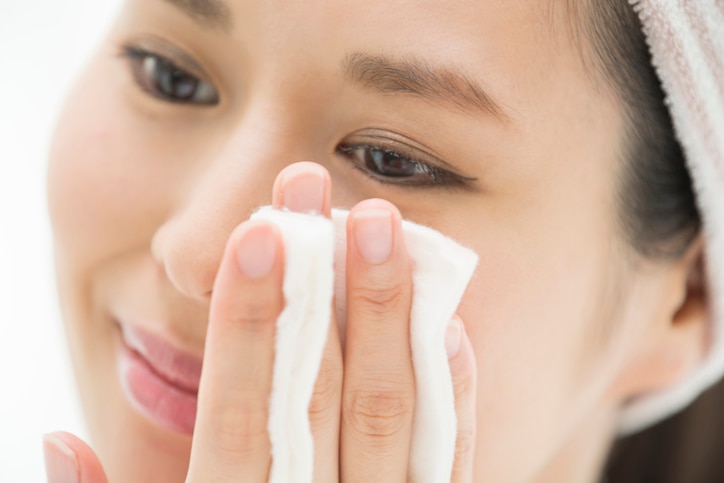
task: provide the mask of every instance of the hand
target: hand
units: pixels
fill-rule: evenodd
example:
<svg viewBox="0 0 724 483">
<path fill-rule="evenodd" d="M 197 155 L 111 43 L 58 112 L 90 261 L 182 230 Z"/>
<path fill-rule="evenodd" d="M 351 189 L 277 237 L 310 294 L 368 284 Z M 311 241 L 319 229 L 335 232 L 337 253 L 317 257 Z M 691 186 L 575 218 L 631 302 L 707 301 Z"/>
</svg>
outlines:
<svg viewBox="0 0 724 483">
<path fill-rule="evenodd" d="M 403 241 L 399 210 L 383 200 L 365 200 L 352 209 L 348 220 L 347 275 L 347 326 L 344 362 L 335 321 L 330 324 L 330 331 L 309 412 L 315 447 L 314 482 L 361 481 L 406 481 L 415 397 L 415 386 L 409 342 L 409 315 L 412 291 L 411 266 Z M 283 245 L 277 229 L 262 222 L 244 222 L 230 235 L 214 286 L 199 397 L 198 412 L 186 482 L 266 482 L 271 463 L 271 451 L 267 430 L 268 409 L 273 363 L 275 320 L 282 309 Z M 447 335 L 458 422 L 458 438 L 452 482 L 472 481 L 475 428 L 475 366 L 473 352 L 460 321 L 453 321 Z M 328 173 L 316 163 L 298 163 L 281 172 L 275 184 L 272 203 L 296 211 L 316 211 L 329 217 L 331 184 Z M 68 433 L 54 433 L 45 440 L 46 462 L 49 482 L 107 483 L 106 477 L 94 452 L 84 443 Z"/>
</svg>

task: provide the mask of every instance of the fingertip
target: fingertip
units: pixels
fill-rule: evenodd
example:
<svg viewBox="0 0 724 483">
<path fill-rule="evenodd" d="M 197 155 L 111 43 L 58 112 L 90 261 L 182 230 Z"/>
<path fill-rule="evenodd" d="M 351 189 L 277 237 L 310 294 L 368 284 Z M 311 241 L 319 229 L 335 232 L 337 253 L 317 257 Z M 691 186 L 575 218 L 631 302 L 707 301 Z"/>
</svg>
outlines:
<svg viewBox="0 0 724 483">
<path fill-rule="evenodd" d="M 80 482 L 80 471 L 76 455 L 72 449 L 64 440 L 59 433 L 50 433 L 43 436 L 43 445 L 45 466 L 47 477 L 49 483 L 75 483 Z"/>
<path fill-rule="evenodd" d="M 94 451 L 81 439 L 67 432 L 55 432 L 44 435 L 43 442 L 46 470 L 49 483 L 107 483 L 107 478 L 100 462 Z"/>
<path fill-rule="evenodd" d="M 445 346 L 448 358 L 448 359 L 452 359 L 456 357 L 460 351 L 463 335 L 462 321 L 456 314 L 448 324 L 445 336 Z"/>
<path fill-rule="evenodd" d="M 350 219 L 353 219 L 356 213 L 371 210 L 382 210 L 390 212 L 394 221 L 401 222 L 401 212 L 392 202 L 379 198 L 372 198 L 358 202 L 350 211 Z"/>
<path fill-rule="evenodd" d="M 400 211 L 394 204 L 382 199 L 367 199 L 354 206 L 350 212 L 347 223 L 347 253 L 349 262 L 350 256 L 372 266 L 379 265 L 387 265 L 388 261 L 395 259 L 402 262 L 408 258 L 401 225 L 402 221 Z"/>
<path fill-rule="evenodd" d="M 465 328 L 465 324 L 456 313 L 452 318 L 446 330 L 445 341 L 445 346 L 449 361 L 451 373 L 454 381 L 468 380 L 470 384 L 462 384 L 467 387 L 474 385 L 476 374 L 476 363 L 472 345 Z"/>
<path fill-rule="evenodd" d="M 282 251 L 280 231 L 274 224 L 262 221 L 246 221 L 234 236 L 237 264 L 243 275 L 250 279 L 260 279 L 270 274 L 278 263 Z"/>
<path fill-rule="evenodd" d="M 286 168 L 277 174 L 277 175 L 273 184 L 272 191 L 272 206 L 276 209 L 283 209 L 283 192 L 282 188 L 283 180 L 283 175 L 286 169 Z"/>
<path fill-rule="evenodd" d="M 283 169 L 277 176 L 273 185 L 272 200 L 273 206 L 278 209 L 285 208 L 295 212 L 317 214 L 321 214 L 328 218 L 331 216 L 331 177 L 327 169 L 319 164 L 305 161 L 292 164 Z"/>
</svg>

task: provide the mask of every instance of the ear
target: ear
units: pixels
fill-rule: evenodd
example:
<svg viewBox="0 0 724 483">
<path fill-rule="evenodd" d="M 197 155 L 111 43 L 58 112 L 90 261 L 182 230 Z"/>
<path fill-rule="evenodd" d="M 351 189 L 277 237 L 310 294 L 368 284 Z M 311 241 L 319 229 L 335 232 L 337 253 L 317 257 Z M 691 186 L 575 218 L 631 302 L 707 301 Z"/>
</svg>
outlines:
<svg viewBox="0 0 724 483">
<path fill-rule="evenodd" d="M 702 362 L 708 351 L 710 317 L 703 260 L 703 239 L 700 235 L 691 245 L 684 256 L 669 265 L 664 272 L 660 290 L 656 297 L 660 310 L 653 312 L 654 316 L 644 331 L 616 385 L 616 393 L 624 399 L 670 387 L 690 374 Z"/>
</svg>

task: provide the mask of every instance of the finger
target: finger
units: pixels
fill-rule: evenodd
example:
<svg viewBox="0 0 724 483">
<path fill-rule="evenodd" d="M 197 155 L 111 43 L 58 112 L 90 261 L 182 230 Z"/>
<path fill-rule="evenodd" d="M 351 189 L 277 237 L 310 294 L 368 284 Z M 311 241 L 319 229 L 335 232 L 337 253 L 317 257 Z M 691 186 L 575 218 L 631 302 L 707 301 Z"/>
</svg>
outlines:
<svg viewBox="0 0 724 483">
<path fill-rule="evenodd" d="M 72 434 L 64 432 L 56 432 L 45 435 L 43 442 L 45 462 L 48 483 L 107 483 L 107 478 L 100 462 L 94 451 L 84 442 Z"/>
<path fill-rule="evenodd" d="M 198 413 L 193 438 L 188 481 L 266 481 L 270 464 L 270 444 L 267 430 L 268 418 L 268 405 L 272 377 L 275 323 L 283 305 L 282 287 L 283 247 L 280 236 L 275 227 L 262 222 L 249 221 L 242 224 L 230 237 L 214 284 L 203 366 L 199 390 Z"/>
<path fill-rule="evenodd" d="M 342 377 L 342 357 L 337 325 L 332 309 L 332 317 L 319 371 L 309 409 L 309 416 L 314 445 L 314 482 L 337 482 L 339 478 L 339 435 Z M 278 176 L 274 184 L 272 204 L 277 208 L 285 208 L 291 211 L 309 213 L 320 213 L 329 218 L 331 211 L 331 181 L 328 172 L 321 166 L 315 163 L 303 162 L 288 166 Z"/>
<path fill-rule="evenodd" d="M 348 216 L 348 232 L 346 292 L 347 300 L 347 332 L 345 349 L 341 439 L 341 474 L 344 481 L 406 481 L 410 446 L 415 387 L 409 339 L 409 318 L 411 298 L 410 262 L 404 245 L 399 210 L 384 200 L 367 200 L 357 205 Z"/>
<path fill-rule="evenodd" d="M 336 321 L 332 320 L 319 371 L 309 409 L 310 424 L 314 443 L 314 482 L 339 482 L 339 436 L 343 373 L 342 357 Z"/>
<path fill-rule="evenodd" d="M 298 162 L 288 166 L 280 172 L 275 181 L 273 189 L 273 206 L 277 208 L 285 208 L 295 212 L 321 214 L 329 218 L 331 213 L 331 182 L 329 173 L 325 168 L 318 164 L 310 162 Z"/>
<path fill-rule="evenodd" d="M 457 422 L 457 432 L 455 452 L 451 481 L 453 483 L 467 483 L 473 481 L 474 459 L 476 436 L 476 384 L 477 380 L 475 359 L 471 344 L 465 332 L 463 322 L 456 316 L 449 324 L 446 334 L 446 345 L 453 384 Z"/>
</svg>

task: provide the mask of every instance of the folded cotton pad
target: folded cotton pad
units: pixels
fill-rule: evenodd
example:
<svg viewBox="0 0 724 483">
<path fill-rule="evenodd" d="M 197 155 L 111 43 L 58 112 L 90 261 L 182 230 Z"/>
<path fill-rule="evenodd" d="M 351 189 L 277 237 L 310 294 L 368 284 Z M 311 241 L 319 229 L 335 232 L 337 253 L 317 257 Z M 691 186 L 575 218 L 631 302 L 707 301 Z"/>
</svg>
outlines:
<svg viewBox="0 0 724 483">
<path fill-rule="evenodd" d="M 311 482 L 313 475 L 313 443 L 308 416 L 308 409 L 328 332 L 333 300 L 336 304 L 337 320 L 344 335 L 344 297 L 346 230 L 347 211 L 333 210 L 333 222 L 320 216 L 295 213 L 264 207 L 252 215 L 252 219 L 268 221 L 276 225 L 282 233 L 285 249 L 285 274 L 283 289 L 286 305 L 277 322 L 273 383 L 270 401 L 269 431 L 272 448 L 272 463 L 269 480 L 273 483 Z M 407 249 L 413 262 L 413 297 L 410 317 L 410 340 L 416 384 L 416 398 L 408 479 L 419 483 L 449 482 L 453 464 L 457 429 L 452 382 L 444 342 L 447 325 L 453 316 L 477 265 L 478 255 L 436 231 L 404 220 L 403 229 Z"/>
</svg>

